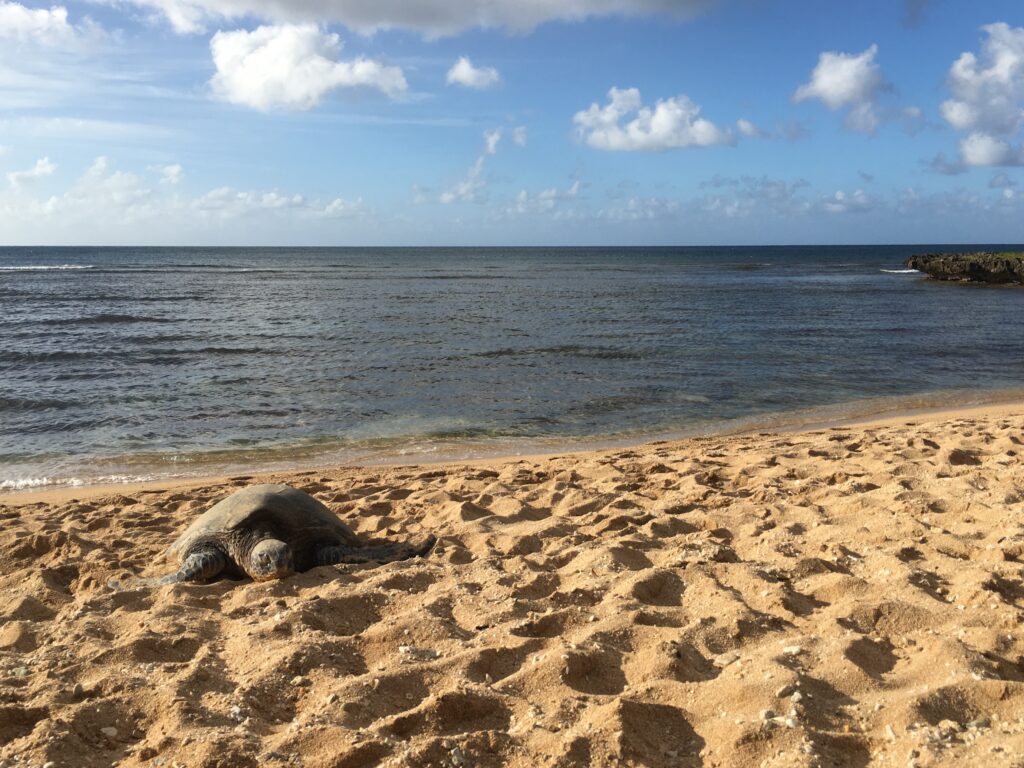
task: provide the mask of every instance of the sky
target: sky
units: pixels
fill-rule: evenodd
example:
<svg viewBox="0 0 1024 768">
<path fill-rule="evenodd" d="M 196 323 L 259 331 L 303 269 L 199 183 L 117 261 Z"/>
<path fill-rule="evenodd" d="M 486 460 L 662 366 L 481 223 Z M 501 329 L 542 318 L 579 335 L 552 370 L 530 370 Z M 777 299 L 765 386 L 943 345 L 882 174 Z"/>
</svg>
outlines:
<svg viewBox="0 0 1024 768">
<path fill-rule="evenodd" d="M 1019 0 L 865 0 L 853 4 L 810 0 L 115 0 L 53 4 L 0 0 L 0 245 L 670 245 L 1024 242 L 1024 7 Z"/>
</svg>

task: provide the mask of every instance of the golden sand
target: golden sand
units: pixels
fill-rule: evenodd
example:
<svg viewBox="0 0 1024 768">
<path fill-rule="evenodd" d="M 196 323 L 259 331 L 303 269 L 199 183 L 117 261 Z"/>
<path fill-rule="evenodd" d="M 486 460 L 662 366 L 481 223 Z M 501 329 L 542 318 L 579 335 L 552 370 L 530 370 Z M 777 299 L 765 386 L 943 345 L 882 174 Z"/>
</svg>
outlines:
<svg viewBox="0 0 1024 768">
<path fill-rule="evenodd" d="M 0 499 L 0 766 L 304 766 L 712 766 L 1015 765 L 1024 751 L 1024 572 L 1024 473 L 1024 404 L 803 432 L 704 438 L 576 455 L 441 466 L 348 468 L 171 486 L 65 491 Z M 286 481 L 315 495 L 367 539 L 435 533 L 440 541 L 428 558 L 379 566 L 325 567 L 274 583 L 228 582 L 116 591 L 109 582 L 172 571 L 161 552 L 194 517 L 236 488 L 259 480 Z"/>
</svg>

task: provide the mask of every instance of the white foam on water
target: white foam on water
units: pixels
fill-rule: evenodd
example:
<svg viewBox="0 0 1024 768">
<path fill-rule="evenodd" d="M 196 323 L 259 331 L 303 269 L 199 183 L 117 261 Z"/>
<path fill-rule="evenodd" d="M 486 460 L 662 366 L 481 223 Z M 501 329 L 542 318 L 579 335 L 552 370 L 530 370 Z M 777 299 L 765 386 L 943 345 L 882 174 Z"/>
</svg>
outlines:
<svg viewBox="0 0 1024 768">
<path fill-rule="evenodd" d="M 902 269 L 896 270 L 884 269 L 879 270 L 884 273 L 895 274 L 903 274 L 918 273 L 920 270 L 912 269 Z"/>
<path fill-rule="evenodd" d="M 53 479 L 46 477 L 38 478 L 20 478 L 0 481 L 0 491 L 9 490 L 24 490 L 48 486 L 54 483 Z"/>
<path fill-rule="evenodd" d="M 95 265 L 84 265 L 65 264 L 61 265 L 27 265 L 5 266 L 0 266 L 0 272 L 17 271 L 50 271 L 73 270 L 82 270 L 93 269 Z"/>
<path fill-rule="evenodd" d="M 51 487 L 79 487 L 89 485 L 108 485 L 146 482 L 154 480 L 157 476 L 147 475 L 134 476 L 124 475 L 110 475 L 91 478 L 67 477 L 28 477 L 0 480 L 0 492 L 7 491 L 20 491 Z"/>
</svg>

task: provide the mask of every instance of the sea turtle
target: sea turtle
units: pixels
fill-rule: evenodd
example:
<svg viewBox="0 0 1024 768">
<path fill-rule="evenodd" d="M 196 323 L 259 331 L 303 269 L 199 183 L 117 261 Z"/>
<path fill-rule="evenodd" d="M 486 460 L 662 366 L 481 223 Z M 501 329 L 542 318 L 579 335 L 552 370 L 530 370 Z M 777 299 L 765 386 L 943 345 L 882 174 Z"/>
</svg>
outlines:
<svg viewBox="0 0 1024 768">
<path fill-rule="evenodd" d="M 158 580 L 159 584 L 208 580 L 219 575 L 237 576 L 246 575 L 255 580 L 267 580 L 282 577 L 318 566 L 346 563 L 385 562 L 425 555 L 437 539 L 428 535 L 419 544 L 387 543 L 369 546 L 363 544 L 355 533 L 324 505 L 303 491 L 281 484 L 263 484 L 244 488 L 217 503 L 193 522 L 169 548 L 167 554 L 180 562 L 179 570 Z"/>
</svg>

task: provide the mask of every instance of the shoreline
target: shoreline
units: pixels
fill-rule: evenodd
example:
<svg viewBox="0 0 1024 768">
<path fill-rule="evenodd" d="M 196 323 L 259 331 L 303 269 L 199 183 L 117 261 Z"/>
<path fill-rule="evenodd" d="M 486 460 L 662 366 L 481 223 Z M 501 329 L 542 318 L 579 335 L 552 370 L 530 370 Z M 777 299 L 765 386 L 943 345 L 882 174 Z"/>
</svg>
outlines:
<svg viewBox="0 0 1024 768">
<path fill-rule="evenodd" d="M 509 452 L 497 448 L 462 454 L 453 446 L 451 452 L 434 455 L 422 454 L 419 461 L 410 461 L 411 456 L 395 454 L 375 460 L 301 464 L 290 466 L 268 466 L 247 472 L 243 469 L 123 482 L 105 482 L 45 485 L 8 491 L 0 490 L 0 504 L 16 505 L 62 503 L 73 500 L 85 500 L 112 494 L 126 494 L 159 490 L 184 491 L 201 485 L 226 484 L 240 477 L 251 478 L 255 483 L 266 477 L 292 476 L 378 468 L 496 466 L 524 460 L 530 461 L 572 457 L 583 459 L 607 451 L 648 448 L 655 445 L 684 443 L 697 440 L 771 434 L 809 433 L 828 429 L 889 426 L 908 420 L 916 423 L 968 417 L 1024 415 L 1024 394 L 1017 389 L 974 392 L 983 402 L 970 401 L 959 404 L 908 406 L 906 401 L 928 399 L 929 395 L 871 399 L 718 422 L 718 428 L 657 433 L 639 438 L 585 438 L 575 443 L 562 443 L 549 449 L 533 440 L 526 451 Z M 827 418 L 823 413 L 846 410 L 854 405 L 891 404 L 856 414 Z"/>
</svg>

